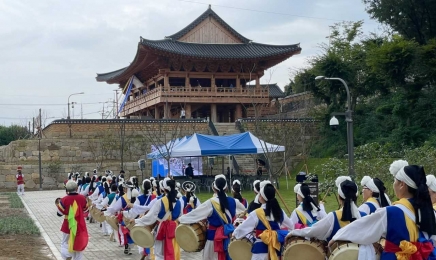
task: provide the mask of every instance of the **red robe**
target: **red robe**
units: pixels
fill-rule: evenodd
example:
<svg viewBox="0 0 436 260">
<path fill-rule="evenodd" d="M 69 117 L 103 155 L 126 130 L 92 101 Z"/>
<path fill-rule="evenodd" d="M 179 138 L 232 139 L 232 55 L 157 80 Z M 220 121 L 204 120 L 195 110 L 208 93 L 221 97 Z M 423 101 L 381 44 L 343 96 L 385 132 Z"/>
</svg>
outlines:
<svg viewBox="0 0 436 260">
<path fill-rule="evenodd" d="M 74 229 L 75 231 L 75 237 L 69 239 L 69 248 L 72 248 L 73 251 L 83 251 L 87 246 L 89 238 L 85 220 L 83 214 L 87 207 L 87 202 L 86 198 L 82 195 L 75 193 L 70 193 L 61 199 L 59 204 L 57 205 L 58 209 L 64 216 L 64 220 L 61 229 L 61 231 L 71 236 L 70 232 Z M 76 212 L 70 212 L 70 210 L 74 210 L 76 207 Z M 68 218 L 70 215 L 70 219 Z"/>
</svg>

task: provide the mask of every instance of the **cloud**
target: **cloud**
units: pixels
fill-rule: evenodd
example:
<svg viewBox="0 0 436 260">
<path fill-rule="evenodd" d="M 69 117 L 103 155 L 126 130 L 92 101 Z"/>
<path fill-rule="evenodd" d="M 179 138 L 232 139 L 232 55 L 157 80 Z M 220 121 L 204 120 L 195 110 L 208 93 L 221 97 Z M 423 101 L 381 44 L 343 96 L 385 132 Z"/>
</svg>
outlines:
<svg viewBox="0 0 436 260">
<path fill-rule="evenodd" d="M 39 1 L 10 0 L 0 2 L 0 39 L 0 87 L 2 91 L 0 98 L 0 104 L 28 104 L 24 106 L 0 106 L 0 123 L 8 124 L 22 120 L 4 118 L 31 118 L 40 106 L 28 106 L 32 104 L 46 104 L 40 108 L 48 111 L 53 118 L 65 116 L 67 98 L 71 93 L 84 91 L 85 95 L 73 96 L 72 100 L 78 103 L 82 102 L 85 117 L 101 118 L 102 102 L 115 98 L 113 90 L 118 86 L 95 82 L 96 73 L 108 72 L 127 66 L 135 56 L 140 36 L 150 39 L 161 39 L 178 31 L 185 27 L 207 9 L 207 3 L 203 4 L 173 0 L 146 1 L 142 0 L 121 1 L 117 0 Z M 316 46 L 327 39 L 328 27 L 335 21 L 315 19 L 308 17 L 324 17 L 342 20 L 356 20 L 368 18 L 363 5 L 347 0 L 333 0 L 327 2 L 323 0 L 301 2 L 282 0 L 274 1 L 252 0 L 211 0 L 212 8 L 230 25 L 243 35 L 257 42 L 273 44 L 287 44 L 300 43 L 303 50 L 301 54 L 293 57 L 277 65 L 271 79 L 261 79 L 279 83 L 282 87 L 289 82 L 289 70 L 300 68 L 306 66 L 306 59 L 320 50 Z M 365 26 L 369 30 L 374 30 L 375 26 Z M 61 106 L 52 106 L 48 104 L 66 104 Z"/>
</svg>

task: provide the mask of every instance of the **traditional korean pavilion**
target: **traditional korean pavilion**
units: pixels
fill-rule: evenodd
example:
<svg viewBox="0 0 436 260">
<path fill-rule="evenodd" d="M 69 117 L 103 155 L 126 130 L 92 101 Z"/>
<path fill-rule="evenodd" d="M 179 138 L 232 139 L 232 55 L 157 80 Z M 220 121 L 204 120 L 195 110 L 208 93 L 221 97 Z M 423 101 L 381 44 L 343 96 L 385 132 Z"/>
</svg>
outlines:
<svg viewBox="0 0 436 260">
<path fill-rule="evenodd" d="M 203 118 L 208 117 L 214 122 L 233 122 L 239 118 L 255 115 L 261 109 L 268 107 L 272 99 L 284 97 L 284 92 L 275 84 L 260 85 L 260 78 L 264 75 L 264 71 L 302 51 L 299 44 L 285 45 L 272 45 L 257 43 L 244 37 L 218 16 L 210 7 L 191 23 L 180 31 L 161 40 L 149 40 L 141 37 L 135 58 L 129 66 L 112 72 L 97 74 L 96 81 L 117 84 L 126 92 L 125 86 L 133 76 L 133 86 L 121 115 L 128 118 L 153 117 L 157 119 L 164 118 L 180 118 L 183 109 L 187 118 Z"/>
</svg>

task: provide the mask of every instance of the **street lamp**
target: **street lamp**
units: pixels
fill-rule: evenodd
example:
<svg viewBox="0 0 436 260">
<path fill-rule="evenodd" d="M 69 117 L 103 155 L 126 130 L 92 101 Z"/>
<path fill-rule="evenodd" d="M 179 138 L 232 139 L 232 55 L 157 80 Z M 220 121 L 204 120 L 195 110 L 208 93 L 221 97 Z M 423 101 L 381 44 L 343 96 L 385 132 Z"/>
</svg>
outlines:
<svg viewBox="0 0 436 260">
<path fill-rule="evenodd" d="M 67 119 L 70 120 L 70 102 L 69 100 L 71 96 L 76 95 L 84 94 L 84 92 L 80 92 L 78 93 L 74 93 L 70 95 L 69 94 L 68 101 L 68 115 Z"/>
<path fill-rule="evenodd" d="M 345 87 L 347 94 L 347 110 L 343 113 L 332 113 L 333 117 L 330 121 L 330 125 L 333 130 L 337 129 L 339 122 L 335 116 L 336 115 L 344 115 L 346 120 L 347 126 L 347 135 L 348 157 L 348 170 L 350 177 L 354 180 L 355 176 L 354 167 L 354 148 L 353 127 L 353 123 L 351 105 L 351 98 L 349 88 L 345 81 L 340 78 L 328 78 L 324 76 L 317 76 L 314 80 L 336 80 L 341 82 Z"/>
</svg>

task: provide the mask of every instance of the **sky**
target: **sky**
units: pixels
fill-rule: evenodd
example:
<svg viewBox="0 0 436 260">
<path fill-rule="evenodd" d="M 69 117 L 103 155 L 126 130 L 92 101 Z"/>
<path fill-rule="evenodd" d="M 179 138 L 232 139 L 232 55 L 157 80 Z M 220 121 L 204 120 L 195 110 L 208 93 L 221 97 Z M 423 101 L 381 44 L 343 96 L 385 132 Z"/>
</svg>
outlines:
<svg viewBox="0 0 436 260">
<path fill-rule="evenodd" d="M 191 1 L 187 0 L 91 0 L 62 1 L 54 0 L 34 1 L 0 0 L 0 125 L 27 125 L 41 108 L 45 125 L 53 120 L 67 117 L 68 98 L 71 94 L 84 92 L 84 94 L 70 96 L 70 102 L 77 102 L 71 110 L 71 118 L 80 119 L 83 112 L 83 118 L 102 118 L 102 109 L 106 112 L 104 117 L 113 118 L 107 111 L 114 111 L 115 90 L 119 86 L 95 81 L 96 73 L 104 73 L 119 69 L 130 64 L 136 53 L 140 36 L 147 39 L 158 40 L 179 31 L 203 13 L 210 3 L 214 11 L 225 21 L 243 36 L 259 43 L 283 45 L 300 43 L 303 52 L 277 65 L 261 79 L 261 83 L 277 83 L 281 88 L 288 84 L 293 72 L 306 66 L 308 58 L 320 53 L 319 44 L 328 42 L 329 26 L 341 21 L 353 21 L 364 20 L 364 32 L 375 32 L 379 30 L 379 23 L 371 20 L 361 0 L 316 0 L 306 1 L 284 0 L 208 0 Z"/>
</svg>

